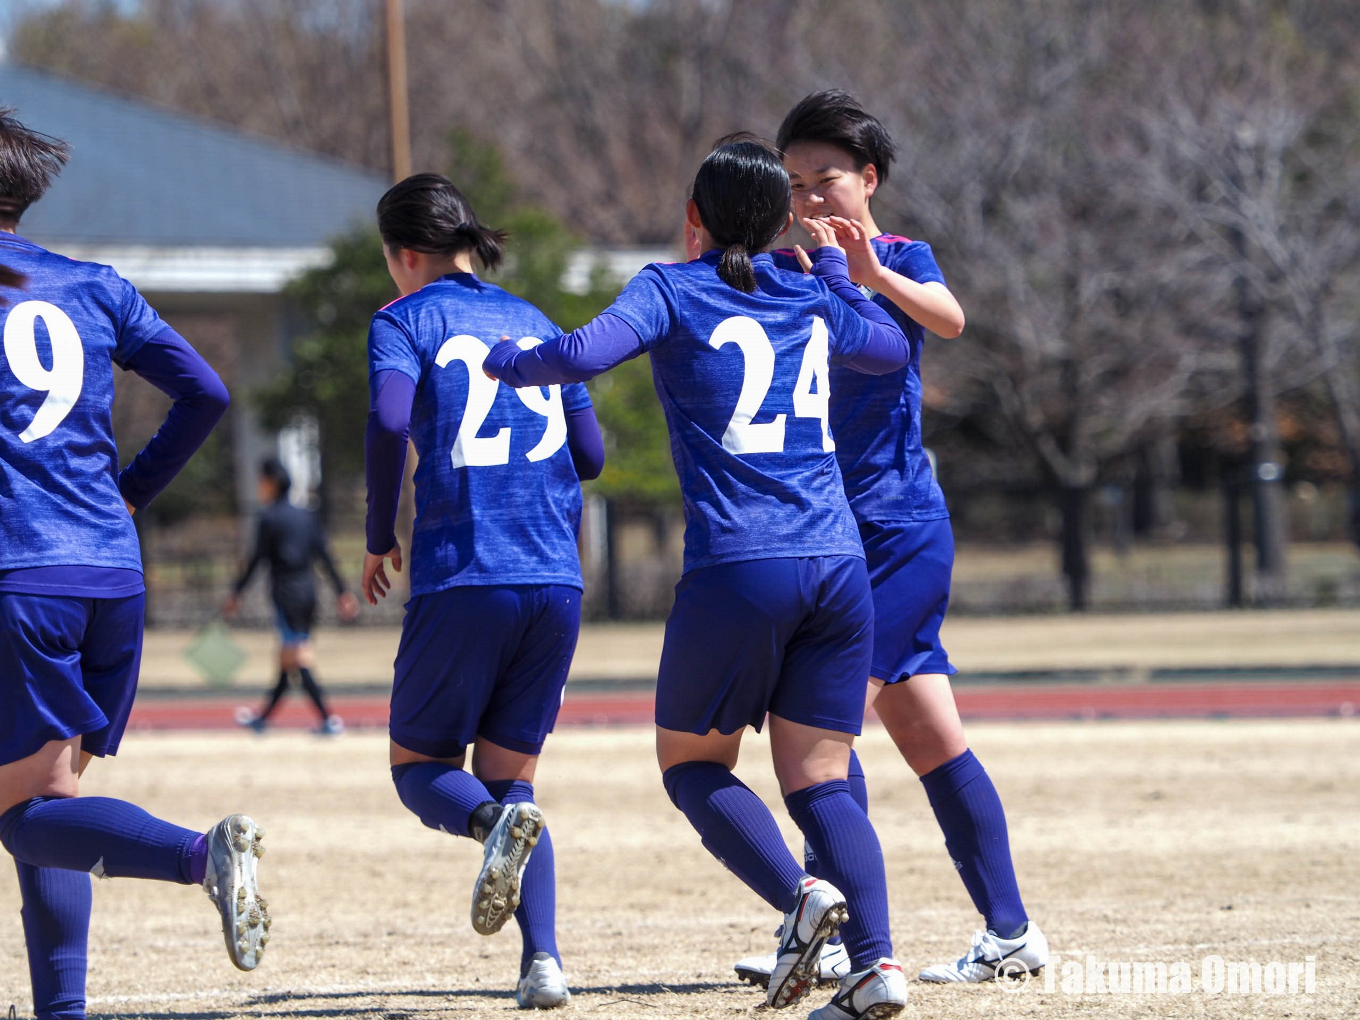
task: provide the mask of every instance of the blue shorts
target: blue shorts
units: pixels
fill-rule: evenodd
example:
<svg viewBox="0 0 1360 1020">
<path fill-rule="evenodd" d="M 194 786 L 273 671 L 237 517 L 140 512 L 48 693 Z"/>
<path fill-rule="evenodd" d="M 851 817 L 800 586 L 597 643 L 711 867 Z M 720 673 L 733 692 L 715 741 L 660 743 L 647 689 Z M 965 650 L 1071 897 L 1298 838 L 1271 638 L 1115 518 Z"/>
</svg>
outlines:
<svg viewBox="0 0 1360 1020">
<path fill-rule="evenodd" d="M 940 639 L 940 629 L 947 609 L 954 556 L 954 541 L 949 518 L 922 522 L 867 522 L 859 525 L 873 594 L 875 621 L 871 676 L 891 684 L 921 674 L 956 674 Z"/>
<path fill-rule="evenodd" d="M 39 751 L 47 742 L 81 736 L 81 749 L 99 757 L 116 753 L 136 692 L 142 646 L 145 593 L 121 598 L 102 599 L 34 595 L 0 592 L 0 765 L 13 763 Z"/>
<path fill-rule="evenodd" d="M 760 731 L 767 713 L 802 724 L 853 734 L 861 733 L 872 644 L 873 609 L 865 562 L 856 556 L 769 559 L 720 564 L 688 571 L 677 585 L 675 603 L 667 622 L 657 687 L 656 724 L 663 728 L 703 735 L 713 729 L 728 735 L 749 725 Z"/>
<path fill-rule="evenodd" d="M 314 600 L 309 603 L 301 603 L 282 605 L 275 602 L 275 625 L 280 637 L 281 644 L 287 648 L 307 643 L 311 640 L 310 633 L 314 623 L 316 608 L 316 604 Z"/>
<path fill-rule="evenodd" d="M 538 754 L 558 715 L 580 626 L 581 591 L 561 585 L 516 585 L 512 586 L 462 586 L 416 596 L 408 602 L 396 661 L 390 720 L 390 737 L 403 748 L 435 758 L 457 758 L 477 737 L 523 754 Z"/>
</svg>

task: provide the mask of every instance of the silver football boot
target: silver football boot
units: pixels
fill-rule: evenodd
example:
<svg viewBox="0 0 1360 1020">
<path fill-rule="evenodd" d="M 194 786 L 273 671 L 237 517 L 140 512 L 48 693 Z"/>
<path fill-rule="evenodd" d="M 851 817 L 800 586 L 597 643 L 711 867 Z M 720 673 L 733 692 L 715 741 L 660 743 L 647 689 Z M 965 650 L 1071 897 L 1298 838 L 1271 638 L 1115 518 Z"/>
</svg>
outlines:
<svg viewBox="0 0 1360 1020">
<path fill-rule="evenodd" d="M 229 956 L 236 967 L 245 971 L 253 970 L 260 962 L 270 938 L 269 929 L 272 923 L 264 898 L 259 895 L 257 881 L 258 862 L 264 851 L 262 843 L 264 832 L 250 817 L 233 813 L 220 822 L 207 833 L 208 858 L 203 887 L 218 909 L 222 920 L 224 937 Z"/>
<path fill-rule="evenodd" d="M 504 806 L 497 821 L 484 841 L 484 863 L 474 886 L 471 916 L 473 928 L 480 934 L 491 935 L 499 931 L 520 904 L 523 871 L 545 825 L 544 817 L 540 809 L 532 802 L 520 802 Z"/>
</svg>

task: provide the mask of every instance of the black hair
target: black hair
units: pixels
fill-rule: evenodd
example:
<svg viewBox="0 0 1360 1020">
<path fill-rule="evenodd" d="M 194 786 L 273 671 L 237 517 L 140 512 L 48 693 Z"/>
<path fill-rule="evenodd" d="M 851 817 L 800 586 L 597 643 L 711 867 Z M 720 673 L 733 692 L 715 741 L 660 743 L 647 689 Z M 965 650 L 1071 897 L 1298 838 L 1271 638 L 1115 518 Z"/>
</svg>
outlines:
<svg viewBox="0 0 1360 1020">
<path fill-rule="evenodd" d="M 281 462 L 276 457 L 267 457 L 260 463 L 259 476 L 270 481 L 275 485 L 279 498 L 286 496 L 291 486 L 291 478 L 287 470 Z"/>
<path fill-rule="evenodd" d="M 791 204 L 791 186 L 779 153 L 755 136 L 744 133 L 723 138 L 700 166 L 691 191 L 702 225 L 724 250 L 717 268 L 718 276 L 730 286 L 747 293 L 755 291 L 756 283 L 750 255 L 766 248 L 785 227 Z"/>
<path fill-rule="evenodd" d="M 11 269 L 5 265 L 0 265 L 0 286 L 11 288 L 21 288 L 27 283 L 27 277 L 23 274 Z"/>
<path fill-rule="evenodd" d="M 875 165 L 879 181 L 887 181 L 890 166 L 896 154 L 896 145 L 880 121 L 866 112 L 852 94 L 839 88 L 810 94 L 800 101 L 786 116 L 778 129 L 777 144 L 782 152 L 795 142 L 822 142 L 836 145 L 851 154 L 859 171 L 869 164 Z"/>
<path fill-rule="evenodd" d="M 53 177 L 58 175 L 70 156 L 67 143 L 27 128 L 14 117 L 15 107 L 0 106 L 0 222 L 17 224 L 24 212 L 45 193 Z"/>
<path fill-rule="evenodd" d="M 502 264 L 506 232 L 482 226 L 467 199 L 451 181 L 439 174 L 421 173 L 406 178 L 388 190 L 377 205 L 378 228 L 384 242 L 391 248 L 402 248 L 430 254 L 452 255 L 465 251 L 472 251 L 486 269 L 492 270 Z"/>
</svg>

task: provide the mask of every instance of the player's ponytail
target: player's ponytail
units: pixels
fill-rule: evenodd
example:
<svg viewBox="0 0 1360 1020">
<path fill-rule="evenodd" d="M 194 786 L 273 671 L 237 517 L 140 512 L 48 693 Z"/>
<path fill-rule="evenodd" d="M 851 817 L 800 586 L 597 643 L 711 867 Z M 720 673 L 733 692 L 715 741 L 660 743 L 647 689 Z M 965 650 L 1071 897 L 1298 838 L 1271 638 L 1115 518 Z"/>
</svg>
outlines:
<svg viewBox="0 0 1360 1020">
<path fill-rule="evenodd" d="M 432 254 L 449 255 L 471 252 L 488 271 L 498 268 L 503 261 L 506 232 L 482 226 L 464 195 L 445 177 L 430 172 L 411 176 L 393 186 L 379 201 L 377 211 L 379 233 L 388 248 L 400 248 Z"/>
<path fill-rule="evenodd" d="M 23 274 L 17 272 L 4 265 L 0 265 L 0 286 L 10 288 L 20 288 L 24 286 L 27 281 L 27 277 Z"/>
<path fill-rule="evenodd" d="M 720 279 L 736 289 L 749 293 L 757 288 L 751 255 L 765 249 L 786 226 L 791 202 L 790 182 L 778 153 L 753 136 L 743 134 L 723 140 L 705 160 L 695 178 L 692 195 L 704 228 L 723 249 L 717 269 Z"/>
</svg>

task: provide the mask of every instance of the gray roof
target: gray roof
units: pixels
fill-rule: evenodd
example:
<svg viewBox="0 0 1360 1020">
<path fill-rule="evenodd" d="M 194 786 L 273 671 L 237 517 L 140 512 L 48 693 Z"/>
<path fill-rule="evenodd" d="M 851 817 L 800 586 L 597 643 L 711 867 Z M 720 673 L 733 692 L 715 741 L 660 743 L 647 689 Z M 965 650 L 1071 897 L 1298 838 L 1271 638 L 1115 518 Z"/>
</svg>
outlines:
<svg viewBox="0 0 1360 1020">
<path fill-rule="evenodd" d="M 72 159 L 46 196 L 23 217 L 20 232 L 42 242 L 165 246 L 302 247 L 321 245 L 356 223 L 372 223 L 376 203 L 388 184 L 382 177 L 333 159 L 306 153 L 201 120 L 13 64 L 0 64 L 0 105 L 14 105 L 23 124 L 70 142 Z"/>
</svg>

